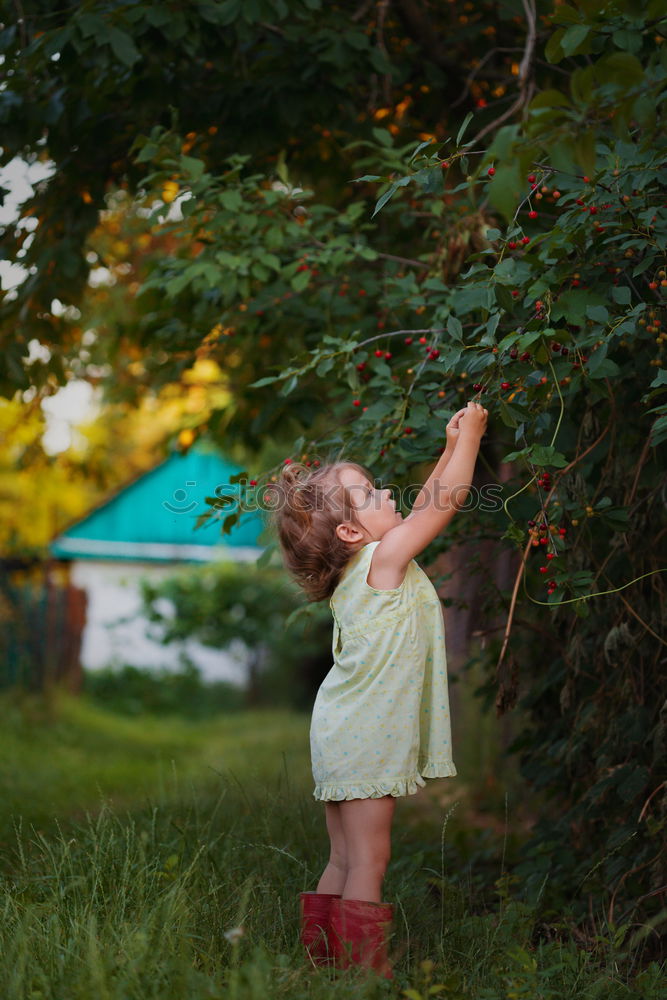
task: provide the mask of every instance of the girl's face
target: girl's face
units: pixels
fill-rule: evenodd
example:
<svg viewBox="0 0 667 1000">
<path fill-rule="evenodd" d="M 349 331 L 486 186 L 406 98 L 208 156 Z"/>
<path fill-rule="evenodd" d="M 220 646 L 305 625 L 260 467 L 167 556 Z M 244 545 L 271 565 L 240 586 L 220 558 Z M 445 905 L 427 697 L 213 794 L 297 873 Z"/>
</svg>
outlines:
<svg viewBox="0 0 667 1000">
<path fill-rule="evenodd" d="M 351 543 L 358 542 L 362 544 L 381 539 L 386 532 L 402 522 L 402 514 L 397 510 L 389 488 L 383 489 L 376 489 L 366 476 L 352 467 L 345 467 L 339 471 L 339 480 L 348 490 L 350 500 L 362 529 L 350 522 L 337 526 L 338 535 Z"/>
</svg>

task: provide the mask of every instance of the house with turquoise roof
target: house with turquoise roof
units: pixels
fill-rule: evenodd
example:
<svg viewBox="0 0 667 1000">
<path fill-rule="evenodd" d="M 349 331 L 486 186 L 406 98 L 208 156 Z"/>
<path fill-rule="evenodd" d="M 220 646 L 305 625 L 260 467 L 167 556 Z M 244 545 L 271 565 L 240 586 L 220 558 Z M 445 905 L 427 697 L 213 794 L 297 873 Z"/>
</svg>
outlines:
<svg viewBox="0 0 667 1000">
<path fill-rule="evenodd" d="M 220 518 L 211 518 L 196 528 L 197 519 L 210 508 L 205 499 L 237 489 L 229 480 L 242 470 L 214 449 L 201 444 L 184 453 L 175 452 L 151 470 L 131 482 L 56 537 L 49 548 L 54 558 L 69 562 L 71 582 L 87 593 L 87 610 L 81 650 L 82 667 L 95 670 L 106 666 L 178 667 L 183 653 L 196 664 L 207 678 L 224 679 L 243 685 L 246 679 L 245 650 L 217 651 L 192 641 L 163 647 L 150 633 L 150 623 L 141 615 L 140 580 L 156 581 L 178 571 L 179 567 L 217 560 L 254 563 L 265 549 L 260 539 L 265 527 L 260 511 L 244 511 L 228 535 L 221 532 L 222 519 L 239 508 L 235 502 L 220 509 Z"/>
</svg>

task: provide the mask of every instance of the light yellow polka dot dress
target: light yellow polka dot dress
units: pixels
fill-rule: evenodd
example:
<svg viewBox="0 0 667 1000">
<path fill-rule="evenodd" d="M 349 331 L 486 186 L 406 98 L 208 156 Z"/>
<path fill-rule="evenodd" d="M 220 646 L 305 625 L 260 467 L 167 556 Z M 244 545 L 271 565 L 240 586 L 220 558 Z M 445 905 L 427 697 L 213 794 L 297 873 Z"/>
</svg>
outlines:
<svg viewBox="0 0 667 1000">
<path fill-rule="evenodd" d="M 457 775 L 452 755 L 443 612 L 437 592 L 425 572 L 412 559 L 400 588 L 380 591 L 366 583 L 373 553 L 379 541 L 372 541 L 356 552 L 348 563 L 329 603 L 334 617 L 332 650 L 334 663 L 318 690 L 312 713 L 310 732 L 311 760 L 315 788 L 313 794 L 316 800 L 329 801 L 415 794 L 428 778 Z"/>
</svg>

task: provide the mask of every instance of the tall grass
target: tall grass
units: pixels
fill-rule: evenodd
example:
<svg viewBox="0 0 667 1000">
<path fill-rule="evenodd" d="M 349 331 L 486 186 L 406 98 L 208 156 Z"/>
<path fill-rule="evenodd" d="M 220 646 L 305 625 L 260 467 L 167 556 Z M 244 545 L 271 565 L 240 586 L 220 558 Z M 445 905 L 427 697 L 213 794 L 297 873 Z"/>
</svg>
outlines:
<svg viewBox="0 0 667 1000">
<path fill-rule="evenodd" d="M 638 974 L 621 937 L 612 930 L 584 948 L 566 929 L 543 923 L 539 899 L 521 900 L 507 868 L 507 838 L 501 831 L 488 833 L 488 857 L 466 853 L 456 840 L 457 804 L 438 810 L 436 795 L 420 813 L 422 794 L 397 801 L 392 860 L 385 882 L 384 898 L 395 904 L 392 949 L 396 979 L 390 983 L 353 968 L 344 973 L 310 967 L 299 941 L 298 893 L 315 887 L 328 854 L 323 805 L 314 801 L 307 756 L 307 718 L 261 711 L 221 718 L 206 735 L 193 723 L 189 741 L 181 730 L 182 762 L 173 758 L 150 788 L 146 772 L 135 803 L 96 803 L 96 810 L 38 827 L 27 817 L 14 820 L 14 832 L 3 844 L 0 861 L 0 996 L 6 1000 L 247 1000 L 403 996 L 416 1000 L 429 995 L 486 1000 L 635 997 L 658 1000 L 662 984 L 656 964 Z M 143 753 L 149 757 L 150 737 L 145 719 Z M 165 740 L 166 732 L 157 726 L 152 736 Z M 428 784 L 435 789 L 448 787 L 444 780 Z"/>
</svg>

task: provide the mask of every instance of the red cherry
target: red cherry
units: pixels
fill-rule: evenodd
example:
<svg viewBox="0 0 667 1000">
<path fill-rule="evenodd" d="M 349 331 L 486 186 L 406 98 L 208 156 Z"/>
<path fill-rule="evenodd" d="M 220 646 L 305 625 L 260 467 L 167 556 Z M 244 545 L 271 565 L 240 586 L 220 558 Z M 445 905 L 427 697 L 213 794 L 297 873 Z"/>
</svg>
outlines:
<svg viewBox="0 0 667 1000">
<path fill-rule="evenodd" d="M 392 357 L 392 353 L 388 351 L 387 350 L 384 354 L 384 356 L 386 359 L 390 359 Z"/>
<path fill-rule="evenodd" d="M 561 527 L 562 528 L 559 528 L 558 532 L 561 537 L 563 537 L 565 536 L 567 532 L 565 528 Z"/>
<path fill-rule="evenodd" d="M 380 349 L 376 349 L 375 352 L 374 351 L 376 357 L 382 357 L 384 353 L 384 351 Z"/>
<path fill-rule="evenodd" d="M 358 399 L 354 399 L 353 401 L 353 405 L 356 407 L 360 406 L 361 405 L 361 401 Z"/>
<path fill-rule="evenodd" d="M 442 169 L 448 169 L 450 165 L 448 161 L 442 161 L 440 165 Z"/>
<path fill-rule="evenodd" d="M 292 463 L 292 459 L 290 458 L 285 458 L 284 460 L 284 464 L 290 464 Z"/>
<path fill-rule="evenodd" d="M 318 466 L 320 465 L 320 461 L 318 460 L 314 460 L 313 464 L 316 466 Z"/>
<path fill-rule="evenodd" d="M 518 290 L 514 289 L 516 290 L 512 290 L 511 294 L 513 298 L 517 298 L 519 295 L 520 294 Z"/>
<path fill-rule="evenodd" d="M 482 387 L 481 383 L 474 383 L 472 386 L 473 390 L 477 392 L 477 391 L 481 391 Z"/>
<path fill-rule="evenodd" d="M 597 213 L 597 207 L 593 206 L 592 205 L 589 209 L 589 213 L 592 215 L 598 214 Z"/>
<path fill-rule="evenodd" d="M 523 238 L 522 236 L 521 243 L 525 245 L 526 245 L 530 243 L 530 238 L 526 236 L 524 236 Z"/>
<path fill-rule="evenodd" d="M 584 175 L 582 178 L 582 179 L 584 183 L 590 183 L 590 179 L 588 176 Z"/>
<path fill-rule="evenodd" d="M 377 325 L 377 327 L 381 329 L 385 327 L 385 322 L 382 320 L 378 320 Z"/>
<path fill-rule="evenodd" d="M 555 558 L 556 557 L 554 553 L 547 553 L 546 559 L 551 560 Z"/>
<path fill-rule="evenodd" d="M 510 388 L 510 383 L 505 381 L 501 383 L 501 389 L 506 390 Z"/>
<path fill-rule="evenodd" d="M 540 543 L 541 545 L 545 545 L 548 544 L 548 539 L 545 535 L 544 537 L 540 538 Z"/>
<path fill-rule="evenodd" d="M 516 249 L 518 244 L 514 241 L 510 241 L 509 243 L 508 241 L 508 248 L 512 250 Z"/>
<path fill-rule="evenodd" d="M 411 337 L 406 337 L 404 343 L 410 345 L 408 344 L 412 344 L 413 340 L 413 338 Z"/>
<path fill-rule="evenodd" d="M 510 349 L 509 355 L 511 359 L 516 359 L 518 355 L 518 350 L 514 347 Z"/>
<path fill-rule="evenodd" d="M 439 357 L 440 353 L 439 349 L 433 349 L 430 354 L 431 359 L 435 359 Z"/>
<path fill-rule="evenodd" d="M 493 167 L 489 167 L 487 172 L 490 177 L 494 176 L 496 172 L 495 168 Z"/>
<path fill-rule="evenodd" d="M 548 572 L 548 567 L 546 566 L 542 566 L 538 568 L 541 573 L 545 573 Z"/>
<path fill-rule="evenodd" d="M 537 211 L 533 210 L 532 210 L 528 212 L 528 214 L 529 218 L 534 219 L 538 217 L 538 215 Z"/>
<path fill-rule="evenodd" d="M 536 180 L 536 176 L 533 174 L 529 174 L 527 179 L 529 184 L 534 184 Z"/>
<path fill-rule="evenodd" d="M 361 362 L 356 365 L 357 371 L 361 371 L 366 367 L 366 363 L 365 362 Z"/>
<path fill-rule="evenodd" d="M 419 343 L 421 344 L 425 344 L 427 343 L 427 339 L 425 336 L 421 336 L 419 339 Z"/>
<path fill-rule="evenodd" d="M 253 479 L 249 481 L 249 485 L 251 486 L 255 486 L 257 485 L 257 481 Z"/>
<path fill-rule="evenodd" d="M 411 434 L 413 429 L 409 426 L 406 426 L 404 429 L 405 434 Z"/>
</svg>

